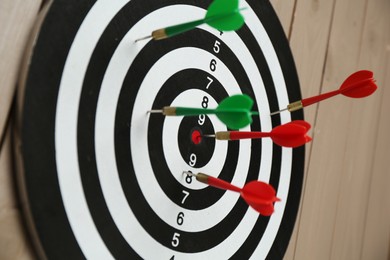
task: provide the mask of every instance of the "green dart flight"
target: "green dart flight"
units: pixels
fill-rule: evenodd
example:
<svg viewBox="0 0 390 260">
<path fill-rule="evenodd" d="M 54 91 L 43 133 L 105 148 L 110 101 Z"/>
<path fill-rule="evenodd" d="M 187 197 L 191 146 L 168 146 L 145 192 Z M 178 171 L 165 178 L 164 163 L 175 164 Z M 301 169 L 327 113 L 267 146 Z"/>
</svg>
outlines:
<svg viewBox="0 0 390 260">
<path fill-rule="evenodd" d="M 244 22 L 244 17 L 241 15 L 239 7 L 239 0 L 214 0 L 210 5 L 207 11 L 205 18 L 198 20 L 176 25 L 171 26 L 153 31 L 151 35 L 136 40 L 136 42 L 145 39 L 152 38 L 155 40 L 159 40 L 174 36 L 185 32 L 193 29 L 197 26 L 201 25 L 205 23 L 214 28 L 221 31 L 232 31 L 237 30 L 243 26 Z"/>
<path fill-rule="evenodd" d="M 182 107 L 173 107 L 167 106 L 160 110 L 152 110 L 148 112 L 153 113 L 161 113 L 166 116 L 196 116 L 204 114 L 215 114 L 228 128 L 233 129 L 240 129 L 246 127 L 252 123 L 252 115 L 258 115 L 259 113 L 251 110 L 253 106 L 253 100 L 248 96 L 239 94 L 226 98 L 219 104 L 217 108 L 213 109 L 196 108 Z"/>
</svg>

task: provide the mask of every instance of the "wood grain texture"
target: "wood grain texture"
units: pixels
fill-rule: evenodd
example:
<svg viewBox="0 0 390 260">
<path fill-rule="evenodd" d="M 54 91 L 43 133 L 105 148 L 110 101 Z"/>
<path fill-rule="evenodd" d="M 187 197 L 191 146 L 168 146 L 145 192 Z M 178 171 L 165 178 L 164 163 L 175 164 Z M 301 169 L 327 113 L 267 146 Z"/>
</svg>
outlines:
<svg viewBox="0 0 390 260">
<path fill-rule="evenodd" d="M 9 114 L 10 108 L 12 102 L 19 73 L 19 70 L 24 53 L 25 48 L 38 11 L 41 4 L 41 0 L 1 0 L 0 5 L 0 77 L 0 137 L 2 136 L 6 127 L 5 125 Z"/>
<path fill-rule="evenodd" d="M 390 259 L 390 223 L 389 219 L 390 213 L 390 191 L 389 187 L 390 179 L 390 167 L 389 163 L 390 145 L 390 138 L 388 137 L 390 132 L 390 122 L 389 118 L 390 104 L 390 88 L 387 86 L 390 86 L 390 48 L 387 52 L 387 61 L 383 86 L 384 89 L 382 93 L 378 127 L 376 128 L 377 132 L 375 144 L 376 144 L 374 153 L 375 157 L 372 163 L 371 169 L 372 175 L 369 185 L 370 190 L 366 212 L 366 218 L 364 234 L 361 251 L 361 259 Z"/>
<path fill-rule="evenodd" d="M 26 231 L 21 223 L 22 223 L 22 218 L 20 210 L 20 206 L 18 202 L 14 187 L 15 187 L 13 176 L 11 174 L 13 169 L 12 165 L 11 146 L 11 135 L 10 128 L 9 126 L 3 148 L 0 153 L 0 259 L 33 259 L 33 256 L 29 241 L 27 240 Z"/>
<path fill-rule="evenodd" d="M 10 129 L 9 125 L 6 125 L 12 102 L 19 75 L 20 68 L 27 42 L 38 11 L 41 3 L 41 0 L 1 0 L 0 3 L 0 100 L 0 138 L 5 137 L 3 145 L 0 149 L 0 259 L 32 259 L 33 255 L 30 246 L 22 221 L 20 206 L 16 199 L 17 198 L 15 189 L 13 168 L 11 166 L 12 164 L 10 132 L 6 135 L 6 129 Z"/>
<path fill-rule="evenodd" d="M 339 97 L 305 109 L 305 119 L 313 125 L 312 135 L 315 139 L 307 148 L 304 188 L 300 212 L 285 259 L 305 260 L 310 259 L 344 259 L 383 260 L 390 259 L 390 191 L 388 187 L 390 182 L 390 119 L 390 0 L 270 0 L 280 17 L 284 30 L 289 37 L 301 84 L 303 96 L 307 97 L 337 88 L 348 75 L 358 69 L 369 69 L 374 70 L 380 89 L 371 97 L 361 100 L 355 100 Z M 0 0 L 0 100 L 0 134 L 3 130 L 20 69 L 20 62 L 32 24 L 40 5 L 41 0 Z M 11 164 L 10 136 L 8 133 L 4 147 L 0 151 L 0 259 L 33 259 L 22 223 L 19 204 L 16 200 Z"/>
<path fill-rule="evenodd" d="M 295 9 L 297 0 L 270 0 L 270 2 L 278 15 L 279 18 L 282 25 L 287 38 L 289 38 L 291 30 L 291 26 L 293 21 L 294 16 L 293 16 Z"/>
<path fill-rule="evenodd" d="M 290 44 L 294 57 L 299 77 L 303 97 L 307 97 L 321 93 L 321 85 L 323 76 L 322 72 L 325 60 L 329 36 L 333 13 L 334 1 L 301 1 L 297 0 L 293 22 L 291 26 Z M 299 213 L 286 255 L 284 259 L 295 259 L 296 242 L 300 224 L 300 213 Z M 310 122 L 314 127 L 317 110 L 317 105 L 313 105 L 305 110 L 305 120 Z M 311 144 L 306 145 L 306 155 L 305 172 L 307 173 L 307 169 L 310 161 L 311 152 Z M 308 175 L 305 174 L 301 204 L 305 195 L 306 177 Z M 315 138 L 316 129 L 313 127 L 311 135 Z"/>
<path fill-rule="evenodd" d="M 375 95 L 358 102 L 351 101 L 348 105 L 349 113 L 349 121 L 346 126 L 350 130 L 345 142 L 344 161 L 341 171 L 344 175 L 340 176 L 341 184 L 337 206 L 337 214 L 334 227 L 333 241 L 331 257 L 338 257 L 341 259 L 359 259 L 364 239 L 364 233 L 370 189 L 370 185 L 373 174 L 371 169 L 375 155 L 376 138 L 380 112 L 382 96 L 385 89 L 384 80 L 387 60 L 386 50 L 386 46 L 390 39 L 388 17 L 390 9 L 386 8 L 387 0 L 379 0 L 375 1 L 367 1 L 367 5 L 363 7 L 365 11 L 364 19 L 365 23 L 361 31 L 361 41 L 356 65 L 360 68 L 366 68 L 374 71 L 379 88 Z M 350 9 L 355 6 L 356 0 L 349 5 Z M 387 223 L 381 223 L 385 227 Z"/>
<path fill-rule="evenodd" d="M 305 189 L 305 194 L 302 205 L 302 212 L 298 234 L 298 240 L 294 259 L 329 259 L 334 243 L 334 231 L 337 214 L 344 209 L 337 207 L 340 197 L 341 187 L 351 185 L 344 178 L 344 165 L 349 163 L 345 158 L 348 136 L 351 132 L 349 130 L 350 107 L 353 101 L 342 97 L 339 97 L 325 101 L 319 105 L 315 121 L 315 133 L 311 151 Z M 349 74 L 357 69 L 357 63 L 360 46 L 360 40 L 362 25 L 361 18 L 364 14 L 365 1 L 357 1 L 354 9 L 349 8 L 353 1 L 336 1 L 335 7 L 325 60 L 323 69 L 324 71 L 321 92 L 326 92 L 336 89 Z M 303 245 L 306 240 L 312 241 L 310 247 Z M 358 28 L 353 30 L 354 22 Z"/>
<path fill-rule="evenodd" d="M 389 201 L 390 196 L 383 184 L 376 187 L 380 183 L 389 183 L 387 178 L 390 166 L 383 159 L 377 163 L 376 154 L 389 150 L 388 142 L 378 141 L 383 139 L 387 123 L 383 123 L 377 114 L 390 109 L 377 99 L 377 97 L 355 103 L 351 100 L 344 101 L 337 98 L 314 108 L 306 109 L 305 114 L 308 121 L 314 120 L 314 141 L 312 147 L 308 147 L 304 196 L 301 209 L 305 212 L 299 216 L 285 259 L 387 259 L 389 244 Z M 390 49 L 386 36 L 390 28 L 388 2 L 382 1 L 347 1 L 337 0 L 332 8 L 330 3 L 320 3 L 316 1 L 298 1 L 293 21 L 290 41 L 296 61 L 304 96 L 311 96 L 317 92 L 331 90 L 338 87 L 348 74 L 358 69 L 365 68 L 375 70 L 380 79 L 385 74 L 386 52 L 383 47 Z M 317 82 L 317 88 L 307 87 L 308 82 Z M 339 131 L 340 127 L 347 129 L 359 129 L 352 131 Z M 276 4 L 276 10 L 280 16 L 284 15 Z M 377 96 L 383 99 L 387 96 L 377 92 Z M 306 40 L 311 45 L 304 48 Z M 375 52 L 382 53 L 382 57 L 377 56 Z M 328 4 L 327 8 L 319 5 Z M 386 83 L 380 80 L 379 84 Z"/>
<path fill-rule="evenodd" d="M 381 91 L 372 97 L 357 101 L 338 98 L 322 103 L 315 114 L 314 140 L 309 155 L 303 202 L 301 206 L 302 212 L 296 228 L 298 235 L 293 255 L 287 254 L 285 259 L 386 259 L 387 253 L 389 228 L 385 218 L 389 219 L 389 213 L 376 226 L 384 225 L 385 229 L 382 233 L 382 238 L 387 237 L 382 243 L 382 254 L 372 250 L 361 258 L 361 250 L 363 246 L 366 215 L 371 190 L 376 188 L 370 186 L 372 174 L 370 168 L 373 163 L 378 118 Z M 380 79 L 384 74 L 383 69 L 386 63 L 386 57 L 383 46 L 388 42 L 387 35 L 389 25 L 386 13 L 390 12 L 385 1 L 353 1 L 337 0 L 334 7 L 334 14 L 331 21 L 331 28 L 328 40 L 328 47 L 324 50 L 326 54 L 322 69 L 323 73 L 322 88 L 323 92 L 336 89 L 349 73 L 361 68 L 372 69 Z M 312 59 L 322 58 L 322 53 L 311 53 Z M 301 82 L 309 80 L 305 75 L 300 75 Z M 295 25 L 293 25 L 292 40 L 295 34 Z M 298 67 L 300 73 L 299 60 L 296 56 Z M 316 73 L 320 72 L 319 67 L 314 69 Z M 378 80 L 379 85 L 383 84 L 383 80 Z M 328 20 L 324 20 L 323 25 L 328 24 Z M 383 258 L 377 258 L 379 253 Z M 291 41 L 295 56 L 294 45 Z"/>
<path fill-rule="evenodd" d="M 389 249 L 390 227 L 390 189 L 387 187 L 390 182 L 390 164 L 389 160 L 390 144 L 390 140 L 389 136 L 390 124 L 389 116 L 390 108 L 389 104 L 390 92 L 389 88 L 390 84 L 390 16 L 388 15 L 390 11 L 390 2 L 385 0 L 368 1 L 366 22 L 364 30 L 364 39 L 359 63 L 366 63 L 373 67 L 378 73 L 378 83 L 380 90 L 376 99 L 377 105 L 377 109 L 376 113 L 377 123 L 372 129 L 374 147 L 371 159 L 371 164 L 367 170 L 371 174 L 370 182 L 367 183 L 369 190 L 365 212 L 365 223 L 361 247 L 361 259 L 390 259 Z"/>
</svg>

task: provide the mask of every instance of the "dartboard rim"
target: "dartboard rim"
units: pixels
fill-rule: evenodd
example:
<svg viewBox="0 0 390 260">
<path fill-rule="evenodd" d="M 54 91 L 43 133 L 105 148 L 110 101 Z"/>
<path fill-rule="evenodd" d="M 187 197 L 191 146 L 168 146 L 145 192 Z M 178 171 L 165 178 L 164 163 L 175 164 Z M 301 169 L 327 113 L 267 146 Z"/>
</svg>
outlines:
<svg viewBox="0 0 390 260">
<path fill-rule="evenodd" d="M 37 226 L 36 220 L 34 221 L 31 197 L 25 173 L 25 165 L 26 161 L 23 150 L 25 148 L 26 132 L 25 134 L 26 126 L 24 122 L 26 113 L 25 100 L 25 92 L 30 79 L 30 70 L 25 69 L 25 81 L 22 83 L 18 92 L 18 99 L 16 127 L 16 132 L 14 137 L 17 175 L 19 187 L 20 197 L 23 203 L 25 219 L 29 227 L 35 248 L 39 256 L 43 258 L 49 256 L 42 243 Z M 293 172 L 298 174 L 293 175 L 289 188 L 289 203 L 286 205 L 284 214 L 278 231 L 275 240 L 278 243 L 273 243 L 267 258 L 274 259 L 282 258 L 286 250 L 294 225 L 298 210 L 303 180 L 304 155 L 305 151 L 304 147 L 294 149 L 293 156 L 292 169 L 300 169 Z M 268 25 L 266 28 L 272 43 L 284 49 L 284 53 L 283 62 L 280 63 L 286 82 L 294 82 L 297 87 L 293 90 L 287 88 L 288 96 L 299 100 L 301 96 L 300 92 L 298 79 L 295 67 L 291 68 L 290 65 L 294 65 L 293 58 L 287 40 L 284 35 L 283 30 L 277 17 L 269 2 L 265 1 L 261 4 L 268 5 L 266 10 L 268 17 L 272 17 L 273 22 L 267 21 L 264 23 L 270 23 L 277 24 L 280 28 L 270 32 Z M 297 119 L 303 119 L 303 112 L 299 111 L 291 114 L 292 120 Z M 42 17 L 47 17 L 51 15 L 51 10 L 50 5 L 54 3 L 52 2 L 47 5 L 47 13 L 43 11 Z M 40 35 L 50 21 L 46 19 L 42 21 L 42 26 L 38 32 Z M 31 64 L 35 63 L 36 56 L 34 47 L 31 47 Z M 35 43 L 39 45 L 41 36 L 39 35 Z M 37 142 L 40 140 L 33 140 L 32 143 Z M 280 62 L 279 52 L 277 54 Z M 275 43 L 275 39 L 280 40 Z M 94 1 L 91 0 L 91 6 Z"/>
</svg>

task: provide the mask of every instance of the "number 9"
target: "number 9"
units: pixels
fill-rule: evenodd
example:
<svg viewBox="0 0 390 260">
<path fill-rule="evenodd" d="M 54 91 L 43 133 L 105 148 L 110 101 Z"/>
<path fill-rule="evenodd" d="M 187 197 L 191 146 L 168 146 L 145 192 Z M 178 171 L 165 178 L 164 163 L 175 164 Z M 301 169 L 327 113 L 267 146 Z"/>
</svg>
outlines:
<svg viewBox="0 0 390 260">
<path fill-rule="evenodd" d="M 205 122 L 205 118 L 206 118 L 204 114 L 200 114 L 202 115 L 199 115 L 198 123 L 199 125 L 203 125 Z"/>
<path fill-rule="evenodd" d="M 190 159 L 189 164 L 191 167 L 195 166 L 197 158 L 195 154 L 193 152 L 190 156 Z"/>
</svg>

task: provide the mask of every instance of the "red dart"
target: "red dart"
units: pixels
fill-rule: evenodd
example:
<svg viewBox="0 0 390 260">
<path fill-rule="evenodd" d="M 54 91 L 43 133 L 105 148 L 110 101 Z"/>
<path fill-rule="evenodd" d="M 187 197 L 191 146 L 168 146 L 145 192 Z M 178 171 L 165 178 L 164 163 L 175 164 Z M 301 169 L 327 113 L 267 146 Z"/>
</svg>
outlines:
<svg viewBox="0 0 390 260">
<path fill-rule="evenodd" d="M 261 214 L 265 216 L 270 216 L 274 212 L 274 208 L 273 203 L 281 200 L 276 197 L 276 193 L 274 188 L 270 185 L 264 182 L 258 181 L 252 181 L 244 185 L 242 189 L 227 182 L 223 180 L 201 173 L 194 174 L 191 172 L 182 172 L 188 175 L 195 176 L 197 180 L 201 182 L 220 189 L 233 191 L 235 192 L 239 192 L 241 196 L 246 202 L 249 205 Z"/>
<path fill-rule="evenodd" d="M 296 120 L 276 127 L 270 132 L 254 132 L 234 131 L 230 131 L 218 132 L 214 135 L 205 135 L 205 137 L 214 137 L 219 140 L 229 140 L 250 139 L 254 139 L 266 137 L 270 137 L 275 143 L 281 146 L 288 147 L 297 147 L 303 145 L 308 142 L 312 140 L 312 138 L 306 134 L 311 127 L 311 125 L 305 121 L 301 120 Z"/>
<path fill-rule="evenodd" d="M 362 98 L 370 95 L 376 91 L 377 86 L 373 77 L 373 72 L 366 70 L 361 70 L 350 75 L 342 84 L 338 90 L 333 91 L 315 96 L 291 103 L 284 109 L 271 113 L 272 116 L 286 110 L 292 112 L 298 110 L 302 108 L 321 101 L 337 95 L 341 94 L 348 97 L 355 98 Z"/>
</svg>

